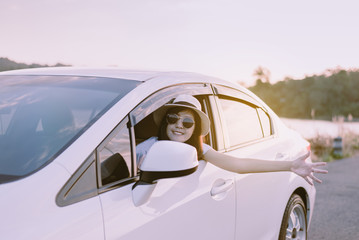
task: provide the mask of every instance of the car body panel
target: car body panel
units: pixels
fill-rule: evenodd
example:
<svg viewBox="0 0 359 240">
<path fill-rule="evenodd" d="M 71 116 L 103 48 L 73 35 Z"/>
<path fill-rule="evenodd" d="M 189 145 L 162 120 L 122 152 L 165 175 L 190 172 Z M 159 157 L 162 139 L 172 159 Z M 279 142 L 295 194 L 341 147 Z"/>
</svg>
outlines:
<svg viewBox="0 0 359 240">
<path fill-rule="evenodd" d="M 236 222 L 237 230 L 236 239 L 277 239 L 278 237 L 281 221 L 287 202 L 289 198 L 296 188 L 288 188 L 288 184 L 291 185 L 298 181 L 297 176 L 289 172 L 275 172 L 271 173 L 241 174 L 236 175 L 236 193 L 237 215 Z M 297 148 L 296 143 L 290 144 L 290 141 L 283 141 L 282 139 L 272 138 L 257 144 L 229 152 L 229 154 L 235 156 L 272 160 L 276 159 L 277 154 L 284 150 L 291 152 L 292 148 Z M 302 186 L 308 185 L 303 179 Z M 254 232 L 252 226 L 257 226 Z"/>
<path fill-rule="evenodd" d="M 101 195 L 101 200 L 103 208 L 105 225 L 106 239 L 137 239 L 142 237 L 162 239 L 184 239 L 188 238 L 195 239 L 217 239 L 221 238 L 228 239 L 234 239 L 235 219 L 235 192 L 234 188 L 230 189 L 225 196 L 218 200 L 214 200 L 210 194 L 211 189 L 216 180 L 221 179 L 234 179 L 234 174 L 230 172 L 222 170 L 201 160 L 198 169 L 195 173 L 185 177 L 169 179 L 163 179 L 159 181 L 148 203 L 139 207 L 134 207 L 131 196 L 131 185 L 121 188 L 112 190 Z"/>
<path fill-rule="evenodd" d="M 2 239 L 103 239 L 103 222 L 100 201 L 98 197 L 88 199 L 75 205 L 68 206 L 63 208 L 56 205 L 55 199 L 58 192 L 62 187 L 70 176 L 69 172 L 61 166 L 55 163 L 52 163 L 29 177 L 13 182 L 0 185 L 1 218 L 0 230 Z"/>
</svg>

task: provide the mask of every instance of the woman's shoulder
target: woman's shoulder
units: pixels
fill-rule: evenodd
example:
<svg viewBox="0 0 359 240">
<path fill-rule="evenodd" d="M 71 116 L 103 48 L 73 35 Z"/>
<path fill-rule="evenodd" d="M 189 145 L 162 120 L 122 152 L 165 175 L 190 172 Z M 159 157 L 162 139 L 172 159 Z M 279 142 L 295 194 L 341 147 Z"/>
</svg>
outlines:
<svg viewBox="0 0 359 240">
<path fill-rule="evenodd" d="M 213 148 L 209 145 L 205 143 L 203 143 L 203 155 L 209 150 Z"/>
<path fill-rule="evenodd" d="M 149 138 L 137 145 L 137 148 L 147 148 L 149 146 L 153 145 L 154 143 L 158 141 L 158 137 L 151 137 Z"/>
<path fill-rule="evenodd" d="M 154 143 L 158 141 L 158 138 L 156 137 L 152 137 L 142 142 L 136 146 L 137 163 L 139 166 L 142 162 L 148 151 Z"/>
</svg>

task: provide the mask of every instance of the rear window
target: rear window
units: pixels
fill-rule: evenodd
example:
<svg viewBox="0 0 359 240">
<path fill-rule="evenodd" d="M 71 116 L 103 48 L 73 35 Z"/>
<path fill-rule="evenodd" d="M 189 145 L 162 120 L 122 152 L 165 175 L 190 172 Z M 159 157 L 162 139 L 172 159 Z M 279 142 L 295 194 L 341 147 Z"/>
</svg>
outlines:
<svg viewBox="0 0 359 240">
<path fill-rule="evenodd" d="M 28 175 L 36 171 L 50 162 L 78 137 L 114 104 L 141 82 L 137 81 L 120 79 L 89 77 L 59 76 L 0 76 L 0 183 L 12 181 Z"/>
<path fill-rule="evenodd" d="M 223 112 L 223 117 L 225 121 L 228 130 L 228 134 L 231 147 L 259 139 L 263 138 L 263 134 L 261 124 L 255 107 L 242 103 L 242 102 L 221 98 L 219 102 L 221 104 Z"/>
</svg>

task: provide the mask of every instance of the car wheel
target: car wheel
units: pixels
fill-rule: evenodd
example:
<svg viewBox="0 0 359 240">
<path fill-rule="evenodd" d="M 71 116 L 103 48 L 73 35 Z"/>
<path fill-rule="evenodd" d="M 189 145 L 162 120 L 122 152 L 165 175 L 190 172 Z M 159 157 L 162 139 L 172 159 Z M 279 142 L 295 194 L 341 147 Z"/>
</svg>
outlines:
<svg viewBox="0 0 359 240">
<path fill-rule="evenodd" d="M 300 240 L 307 240 L 307 223 L 306 216 L 307 214 L 304 202 L 300 196 L 296 194 L 293 194 L 290 199 L 286 207 L 282 222 L 280 231 L 279 240 L 295 239 Z"/>
</svg>

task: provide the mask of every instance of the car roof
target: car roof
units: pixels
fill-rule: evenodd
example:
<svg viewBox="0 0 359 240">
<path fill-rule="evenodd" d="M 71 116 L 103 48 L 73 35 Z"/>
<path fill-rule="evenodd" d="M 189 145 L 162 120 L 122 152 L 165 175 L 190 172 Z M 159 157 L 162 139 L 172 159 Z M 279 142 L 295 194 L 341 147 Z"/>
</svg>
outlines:
<svg viewBox="0 0 359 240">
<path fill-rule="evenodd" d="M 226 81 L 219 78 L 209 76 L 191 72 L 173 71 L 159 71 L 137 70 L 126 70 L 114 67 L 99 68 L 85 67 L 45 67 L 43 68 L 32 68 L 0 72 L 0 76 L 21 76 L 71 76 L 94 77 L 125 79 L 128 80 L 156 83 L 163 82 L 161 83 L 170 85 L 175 83 L 176 84 L 195 82 L 221 84 L 230 87 L 239 89 L 247 94 L 251 94 L 249 90 L 244 87 L 232 82 Z"/>
<path fill-rule="evenodd" d="M 8 71 L 0 72 L 0 76 L 3 75 L 41 75 L 74 76 L 104 77 L 113 78 L 118 78 L 131 80 L 142 81 L 146 81 L 154 78 L 161 77 L 173 77 L 171 78 L 180 77 L 195 77 L 197 80 L 212 79 L 214 78 L 206 76 L 200 74 L 187 72 L 163 71 L 157 71 L 135 70 L 125 70 L 117 68 L 99 68 L 77 67 L 48 67 L 46 68 L 34 68 Z"/>
</svg>

